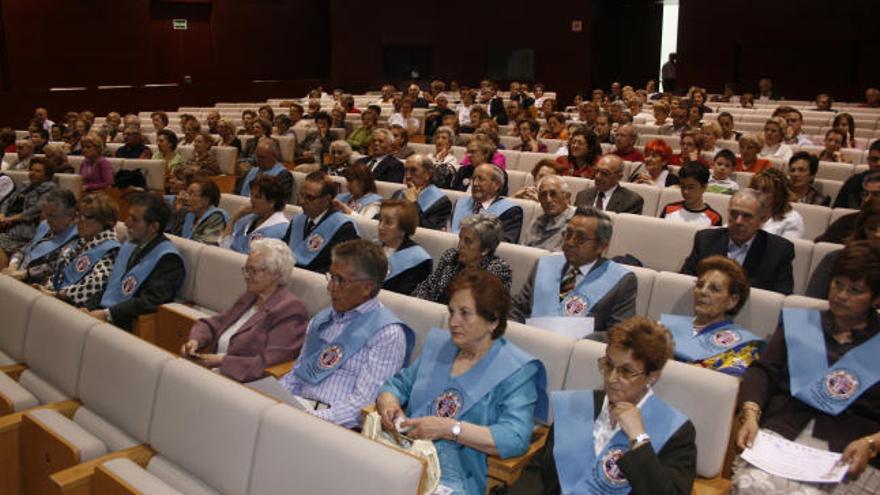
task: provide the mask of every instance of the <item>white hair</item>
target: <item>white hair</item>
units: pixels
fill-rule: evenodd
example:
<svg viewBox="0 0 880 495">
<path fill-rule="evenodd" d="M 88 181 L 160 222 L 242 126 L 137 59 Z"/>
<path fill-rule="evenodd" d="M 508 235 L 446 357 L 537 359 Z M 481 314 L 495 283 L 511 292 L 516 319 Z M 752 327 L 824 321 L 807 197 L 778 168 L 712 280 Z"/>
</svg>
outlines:
<svg viewBox="0 0 880 495">
<path fill-rule="evenodd" d="M 292 252 L 288 245 L 282 241 L 272 238 L 264 238 L 251 241 L 250 246 L 250 255 L 258 254 L 264 256 L 265 267 L 267 271 L 280 275 L 282 285 L 287 285 L 290 280 L 292 269 L 295 265 L 295 260 Z"/>
<path fill-rule="evenodd" d="M 553 180 L 557 181 L 560 185 L 560 190 L 563 192 L 570 192 L 570 186 L 561 176 L 557 175 L 546 175 L 539 180 L 536 187 L 540 189 L 541 185 L 548 180 Z"/>
</svg>

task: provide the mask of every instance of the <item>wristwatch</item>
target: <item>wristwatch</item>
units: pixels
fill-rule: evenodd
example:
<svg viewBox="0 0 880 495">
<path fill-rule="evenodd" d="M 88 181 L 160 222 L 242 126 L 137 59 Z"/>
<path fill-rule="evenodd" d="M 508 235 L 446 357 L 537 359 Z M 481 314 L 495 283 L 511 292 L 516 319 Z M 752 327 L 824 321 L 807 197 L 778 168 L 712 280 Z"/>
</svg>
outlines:
<svg viewBox="0 0 880 495">
<path fill-rule="evenodd" d="M 453 440 L 458 443 L 458 439 L 461 432 L 462 425 L 461 421 L 455 421 L 452 427 L 451 428 L 451 432 L 453 436 Z"/>
<path fill-rule="evenodd" d="M 631 446 L 634 446 L 644 442 L 650 441 L 650 436 L 646 433 L 642 433 L 638 435 L 632 440 L 631 441 Z"/>
</svg>

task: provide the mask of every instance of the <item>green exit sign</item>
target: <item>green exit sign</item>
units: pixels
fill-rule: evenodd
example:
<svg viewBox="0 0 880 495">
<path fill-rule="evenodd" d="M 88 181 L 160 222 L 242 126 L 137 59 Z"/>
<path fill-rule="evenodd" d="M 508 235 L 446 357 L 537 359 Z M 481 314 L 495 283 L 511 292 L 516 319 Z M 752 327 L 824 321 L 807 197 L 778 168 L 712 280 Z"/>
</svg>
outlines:
<svg viewBox="0 0 880 495">
<path fill-rule="evenodd" d="M 173 22 L 173 29 L 176 30 L 187 30 L 188 28 L 188 24 L 187 19 L 173 19 L 172 24 Z"/>
</svg>

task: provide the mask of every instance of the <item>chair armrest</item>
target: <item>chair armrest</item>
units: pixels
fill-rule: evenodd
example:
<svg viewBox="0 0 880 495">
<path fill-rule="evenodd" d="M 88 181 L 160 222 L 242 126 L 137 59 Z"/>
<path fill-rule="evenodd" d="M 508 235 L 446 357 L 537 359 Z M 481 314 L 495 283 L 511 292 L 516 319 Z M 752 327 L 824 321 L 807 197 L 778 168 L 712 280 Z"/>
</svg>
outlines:
<svg viewBox="0 0 880 495">
<path fill-rule="evenodd" d="M 111 453 L 57 472 L 51 475 L 50 479 L 55 489 L 55 493 L 67 495 L 88 495 L 92 493 L 91 483 L 97 467 L 110 460 L 120 458 L 127 458 L 144 467 L 155 454 L 154 450 L 145 445 L 139 445 L 134 447 Z"/>
<path fill-rule="evenodd" d="M 216 176 L 211 176 L 210 178 L 218 187 L 221 193 L 226 193 L 230 194 L 234 192 L 234 189 L 236 180 L 236 176 L 232 175 L 220 175 Z"/>
<path fill-rule="evenodd" d="M 188 338 L 190 330 L 195 322 L 200 318 L 208 315 L 185 305 L 177 303 L 168 303 L 160 306 L 156 314 L 156 334 L 154 344 L 172 354 L 179 355 L 181 348 Z"/>
<path fill-rule="evenodd" d="M 277 379 L 280 379 L 292 370 L 295 361 L 290 361 L 266 368 L 265 367 L 264 374 L 266 376 L 271 376 Z"/>
<path fill-rule="evenodd" d="M 156 344 L 157 322 L 156 313 L 149 313 L 147 314 L 140 315 L 134 323 L 132 329 L 132 333 L 145 341 Z"/>
<path fill-rule="evenodd" d="M 533 431 L 531 441 L 528 449 L 523 455 L 505 459 L 501 459 L 496 456 L 490 456 L 488 459 L 488 473 L 489 477 L 496 479 L 508 486 L 512 485 L 519 477 L 522 470 L 539 450 L 543 448 L 546 443 L 549 433 L 549 427 L 542 425 L 537 425 Z"/>
<path fill-rule="evenodd" d="M 29 368 L 24 364 L 11 364 L 13 365 L 0 366 L 0 372 L 7 374 L 11 378 L 17 381 L 22 373 Z"/>
<path fill-rule="evenodd" d="M 79 401 L 75 400 L 67 400 L 63 401 L 41 405 L 36 407 L 2 416 L 0 416 L 0 435 L 19 428 L 23 415 L 27 412 L 39 409 L 52 409 L 57 411 L 67 417 L 72 417 L 75 412 L 81 405 Z"/>
<path fill-rule="evenodd" d="M 732 483 L 731 480 L 719 476 L 711 479 L 705 478 L 696 478 L 692 490 L 692 495 L 726 495 L 730 492 Z"/>
</svg>

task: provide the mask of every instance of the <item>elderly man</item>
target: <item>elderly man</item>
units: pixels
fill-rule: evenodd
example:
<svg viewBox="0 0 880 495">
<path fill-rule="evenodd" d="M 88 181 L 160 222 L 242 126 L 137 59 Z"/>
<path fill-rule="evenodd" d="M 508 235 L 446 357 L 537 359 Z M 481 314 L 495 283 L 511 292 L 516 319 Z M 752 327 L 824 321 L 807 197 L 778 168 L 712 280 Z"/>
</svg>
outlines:
<svg viewBox="0 0 880 495">
<path fill-rule="evenodd" d="M 508 125 L 509 119 L 504 104 L 503 99 L 497 95 L 498 87 L 496 83 L 490 82 L 483 91 L 482 98 L 484 98 L 486 102 L 486 107 L 489 114 L 499 125 Z"/>
<path fill-rule="evenodd" d="M 175 294 L 182 284 L 185 277 L 185 268 L 182 257 L 175 246 L 163 233 L 171 214 L 170 207 L 161 195 L 148 193 L 138 193 L 128 199 L 130 206 L 126 224 L 130 241 L 122 246 L 116 259 L 106 288 L 100 302 L 101 308 L 90 312 L 92 316 L 109 322 L 128 331 L 140 315 L 155 312 L 159 305 L 173 301 Z"/>
<path fill-rule="evenodd" d="M 863 201 L 864 181 L 868 174 L 874 172 L 880 172 L 880 140 L 875 140 L 870 146 L 867 160 L 869 169 L 867 171 L 855 174 L 847 179 L 844 183 L 836 198 L 833 206 L 836 208 L 845 208 L 856 209 L 861 207 Z"/>
<path fill-rule="evenodd" d="M 517 243 L 521 232 L 523 219 L 523 209 L 515 203 L 499 195 L 504 183 L 504 174 L 502 170 L 493 164 L 482 164 L 475 168 L 471 182 L 471 195 L 462 197 L 456 201 L 455 207 L 452 215 L 450 232 L 458 234 L 460 230 L 460 222 L 467 217 L 485 211 L 498 217 L 502 223 L 505 242 Z"/>
<path fill-rule="evenodd" d="M 446 226 L 452 210 L 452 205 L 449 199 L 436 185 L 432 184 L 435 168 L 434 161 L 424 155 L 416 154 L 409 157 L 404 164 L 404 171 L 406 188 L 396 191 L 393 196 L 396 199 L 403 199 L 415 203 L 419 212 L 419 226 L 436 230 L 441 230 Z"/>
<path fill-rule="evenodd" d="M 576 206 L 593 206 L 598 209 L 618 213 L 642 214 L 644 199 L 639 195 L 619 185 L 623 171 L 623 163 L 621 157 L 614 155 L 604 155 L 595 166 L 595 185 L 579 192 L 576 197 L 575 202 Z"/>
<path fill-rule="evenodd" d="M 410 84 L 407 89 L 407 97 L 413 100 L 413 108 L 428 108 L 429 104 L 428 100 L 421 96 L 421 91 L 418 85 L 414 84 Z"/>
<path fill-rule="evenodd" d="M 300 205 L 304 211 L 292 219 L 284 237 L 294 254 L 298 267 L 325 274 L 331 265 L 331 251 L 333 247 L 345 241 L 359 238 L 352 218 L 332 209 L 333 200 L 337 193 L 336 183 L 327 175 L 319 170 L 307 175 L 299 191 Z"/>
<path fill-rule="evenodd" d="M 569 186 L 560 176 L 550 175 L 542 178 L 538 184 L 538 197 L 543 213 L 532 222 L 526 229 L 520 244 L 532 247 L 542 248 L 553 252 L 561 251 L 563 243 L 563 231 L 575 212 L 575 208 L 569 205 L 571 195 Z"/>
<path fill-rule="evenodd" d="M 283 377 L 282 384 L 293 394 L 304 400 L 308 413 L 347 428 L 358 426 L 361 408 L 374 401 L 381 385 L 408 362 L 414 341 L 414 332 L 392 312 L 381 304 L 376 297 L 383 284 L 388 268 L 388 263 L 381 247 L 370 241 L 355 240 L 340 244 L 333 249 L 331 267 L 327 274 L 331 305 L 317 314 L 309 323 L 302 351 L 292 371 Z"/>
<path fill-rule="evenodd" d="M 33 118 L 34 122 L 38 124 L 41 128 L 49 132 L 55 123 L 48 118 L 48 110 L 43 107 L 39 107 L 35 109 Z"/>
<path fill-rule="evenodd" d="M 634 316 L 637 290 L 637 280 L 635 275 L 623 266 L 603 257 L 613 234 L 613 225 L 608 214 L 591 207 L 578 207 L 563 233 L 563 254 L 550 254 L 540 258 L 529 280 L 514 299 L 510 316 L 521 323 L 530 317 L 555 316 L 582 317 L 594 317 L 595 338 L 603 341 L 605 331 L 627 318 Z"/>
<path fill-rule="evenodd" d="M 220 121 L 220 116 L 219 112 L 215 111 L 209 111 L 206 116 L 206 121 L 208 128 L 208 132 L 211 134 L 219 134 L 218 129 L 218 125 Z"/>
<path fill-rule="evenodd" d="M 763 194 L 753 189 L 742 189 L 732 196 L 729 206 L 727 227 L 704 229 L 696 233 L 692 251 L 685 261 L 681 271 L 685 274 L 696 275 L 696 268 L 699 261 L 709 256 L 716 255 L 726 256 L 738 262 L 746 270 L 751 287 L 774 291 L 787 295 L 792 293 L 793 287 L 792 263 L 794 256 L 794 246 L 790 241 L 779 236 L 765 232 L 761 228 L 768 216 Z"/>
<path fill-rule="evenodd" d="M 133 159 L 149 159 L 152 155 L 151 150 L 143 143 L 143 136 L 139 127 L 133 125 L 125 126 L 124 133 L 124 145 L 117 149 L 115 156 L 116 158 Z"/>
<path fill-rule="evenodd" d="M 371 145 L 371 156 L 362 158 L 359 162 L 364 164 L 371 172 L 375 180 L 380 181 L 402 183 L 404 174 L 402 162 L 392 155 L 394 140 L 394 136 L 390 130 L 381 128 L 373 130 Z"/>
<path fill-rule="evenodd" d="M 235 193 L 241 196 L 250 197 L 251 185 L 256 178 L 262 176 L 268 176 L 275 177 L 279 182 L 284 192 L 284 198 L 290 198 L 294 183 L 292 174 L 288 171 L 280 161 L 275 143 L 270 140 L 261 140 L 257 145 L 255 149 L 256 166 L 251 168 L 244 177 Z"/>
<path fill-rule="evenodd" d="M 59 256 L 63 249 L 77 239 L 76 216 L 77 212 L 76 205 L 77 201 L 73 193 L 67 190 L 55 190 L 47 194 L 42 205 L 42 216 L 43 220 L 38 226 L 33 240 L 12 256 L 8 268 L 2 272 L 30 284 L 43 284 L 54 274 Z"/>
<path fill-rule="evenodd" d="M 596 125 L 597 118 L 599 114 L 599 109 L 598 105 L 591 101 L 583 101 L 578 108 L 578 120 L 589 130 L 593 130 Z"/>
<path fill-rule="evenodd" d="M 683 106 L 678 106 L 671 109 L 672 124 L 663 126 L 657 131 L 662 135 L 671 135 L 680 136 L 681 133 L 689 129 L 687 121 L 688 117 L 688 108 Z"/>
<path fill-rule="evenodd" d="M 634 148 L 638 138 L 638 134 L 633 125 L 629 124 L 624 124 L 619 127 L 614 138 L 615 147 L 610 153 L 618 156 L 625 161 L 636 162 L 644 162 L 644 158 L 643 154 Z"/>
<path fill-rule="evenodd" d="M 440 93 L 435 97 L 436 106 L 428 111 L 425 118 L 425 135 L 429 137 L 434 135 L 434 134 L 439 127 L 443 125 L 443 120 L 447 115 L 456 116 L 455 111 L 449 108 L 448 104 L 449 104 L 448 96 L 444 93 Z"/>
<path fill-rule="evenodd" d="M 22 170 L 26 171 L 29 170 L 31 161 L 34 155 L 34 145 L 32 141 L 28 139 L 23 140 L 16 141 L 17 159 L 10 167 L 11 170 Z"/>
</svg>

